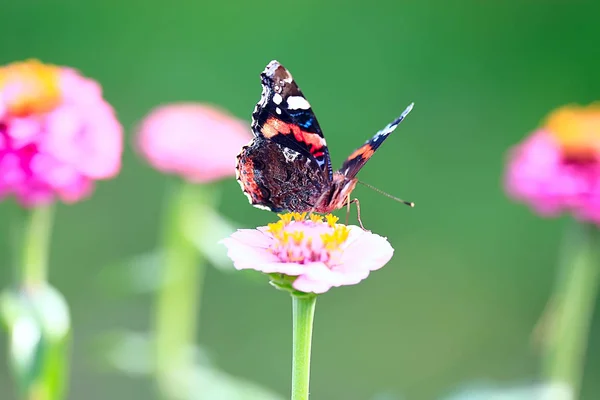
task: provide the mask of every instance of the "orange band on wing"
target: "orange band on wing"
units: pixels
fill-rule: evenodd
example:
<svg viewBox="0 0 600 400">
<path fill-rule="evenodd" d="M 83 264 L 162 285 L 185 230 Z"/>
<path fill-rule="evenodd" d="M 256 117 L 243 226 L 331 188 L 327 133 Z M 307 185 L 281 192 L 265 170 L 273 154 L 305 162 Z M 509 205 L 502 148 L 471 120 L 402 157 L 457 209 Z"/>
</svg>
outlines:
<svg viewBox="0 0 600 400">
<path fill-rule="evenodd" d="M 277 119 L 273 118 L 269 118 L 263 125 L 262 130 L 262 134 L 267 138 L 272 138 L 279 134 L 289 134 L 290 130 L 289 125 Z"/>
<path fill-rule="evenodd" d="M 322 150 L 324 146 L 324 141 L 318 134 L 307 132 L 302 130 L 296 125 L 286 123 L 276 118 L 270 118 L 263 124 L 262 133 L 266 138 L 272 138 L 278 134 L 288 135 L 289 133 L 293 134 L 296 141 L 308 147 L 309 152 L 316 157 L 321 157 L 324 153 Z"/>
<path fill-rule="evenodd" d="M 375 151 L 370 144 L 365 144 L 356 150 L 347 158 L 347 162 L 356 158 L 361 157 L 366 160 L 370 159 L 374 153 Z"/>
</svg>

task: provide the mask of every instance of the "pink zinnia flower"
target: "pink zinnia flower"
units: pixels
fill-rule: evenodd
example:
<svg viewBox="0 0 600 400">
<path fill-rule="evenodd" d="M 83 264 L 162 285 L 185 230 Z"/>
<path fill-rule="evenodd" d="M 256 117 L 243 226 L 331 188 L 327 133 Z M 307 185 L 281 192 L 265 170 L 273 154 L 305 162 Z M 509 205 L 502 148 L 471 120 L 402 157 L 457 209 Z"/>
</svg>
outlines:
<svg viewBox="0 0 600 400">
<path fill-rule="evenodd" d="M 529 204 L 540 214 L 551 216 L 567 211 L 580 220 L 600 223 L 600 107 L 596 105 L 586 107 L 567 106 L 557 110 L 550 115 L 543 126 L 523 142 L 512 149 L 505 179 L 507 191 L 514 198 Z"/>
<path fill-rule="evenodd" d="M 142 121 L 136 141 L 137 149 L 153 167 L 167 174 L 176 174 L 193 183 L 204 183 L 235 175 L 235 159 L 242 146 L 248 143 L 251 137 L 249 125 L 243 121 L 218 108 L 209 105 L 189 103 L 177 103 L 156 108 Z"/>
<path fill-rule="evenodd" d="M 66 202 L 76 202 L 91 193 L 94 180 L 111 178 L 117 174 L 120 168 L 122 145 L 122 128 L 116 119 L 112 108 L 103 100 L 100 86 L 93 80 L 85 78 L 73 69 L 40 63 L 36 59 L 0 67 L 0 198 L 13 194 L 23 206 L 33 206 L 51 202 L 57 197 Z"/>
<path fill-rule="evenodd" d="M 252 269 L 266 273 L 279 285 L 287 283 L 295 290 L 308 293 L 323 293 L 334 287 L 357 284 L 368 277 L 369 273 L 382 267 L 391 259 L 394 250 L 386 239 L 355 226 L 347 226 L 336 223 L 338 218 L 330 214 L 326 216 L 324 221 L 321 216 L 313 214 L 305 221 L 306 214 L 289 213 L 280 216 L 280 221 L 255 229 L 241 229 L 222 241 L 228 249 L 228 255 L 233 261 L 236 269 Z"/>
</svg>

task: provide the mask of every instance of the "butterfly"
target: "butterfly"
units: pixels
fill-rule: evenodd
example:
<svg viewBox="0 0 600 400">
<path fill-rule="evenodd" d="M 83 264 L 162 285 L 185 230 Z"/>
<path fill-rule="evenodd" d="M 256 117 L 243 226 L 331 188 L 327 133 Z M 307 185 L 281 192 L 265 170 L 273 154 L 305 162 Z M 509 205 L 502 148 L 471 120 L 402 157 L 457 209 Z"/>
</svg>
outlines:
<svg viewBox="0 0 600 400">
<path fill-rule="evenodd" d="M 274 59 L 269 63 L 261 74 L 262 92 L 261 97 L 252 114 L 252 125 L 253 139 L 238 153 L 236 165 L 236 177 L 243 191 L 253 206 L 275 212 L 283 211 L 328 213 L 356 202 L 359 222 L 363 230 L 358 199 L 350 200 L 350 196 L 358 182 L 357 174 L 384 141 L 390 135 L 413 108 L 414 103 L 410 104 L 399 117 L 390 123 L 347 157 L 339 170 L 333 171 L 326 141 L 318 122 L 311 108 L 289 71 Z M 414 204 L 397 199 L 409 205 Z"/>
</svg>

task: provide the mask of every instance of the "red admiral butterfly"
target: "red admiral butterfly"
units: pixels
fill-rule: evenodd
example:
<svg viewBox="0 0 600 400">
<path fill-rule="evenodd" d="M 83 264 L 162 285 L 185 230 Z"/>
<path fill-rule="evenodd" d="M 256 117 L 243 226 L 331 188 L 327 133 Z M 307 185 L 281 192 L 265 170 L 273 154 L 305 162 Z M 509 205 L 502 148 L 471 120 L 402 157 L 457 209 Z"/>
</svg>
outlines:
<svg viewBox="0 0 600 400">
<path fill-rule="evenodd" d="M 356 175 L 383 142 L 412 109 L 414 103 L 409 105 L 403 113 L 350 155 L 338 171 L 333 171 L 325 139 L 311 107 L 287 69 L 273 59 L 261 74 L 262 86 L 261 98 L 252 115 L 252 129 L 254 137 L 248 145 L 244 146 L 237 157 L 236 176 L 243 191 L 255 207 L 272 211 L 309 212 L 328 213 L 353 203 L 357 204 L 359 221 L 362 226 L 358 199 L 350 200 L 350 195 L 358 182 Z M 400 200 L 409 206 L 414 204 Z"/>
</svg>

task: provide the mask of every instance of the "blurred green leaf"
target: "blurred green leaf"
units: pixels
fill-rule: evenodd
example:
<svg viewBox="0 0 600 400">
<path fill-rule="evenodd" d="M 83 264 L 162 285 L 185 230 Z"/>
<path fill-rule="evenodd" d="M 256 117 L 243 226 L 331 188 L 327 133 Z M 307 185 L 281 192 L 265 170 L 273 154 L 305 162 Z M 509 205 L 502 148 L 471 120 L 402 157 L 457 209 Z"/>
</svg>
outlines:
<svg viewBox="0 0 600 400">
<path fill-rule="evenodd" d="M 105 333 L 97 339 L 94 344 L 94 359 L 100 362 L 100 366 L 104 369 L 110 370 L 111 369 L 120 371 L 128 375 L 138 376 L 151 375 L 154 371 L 154 360 L 152 343 L 148 338 L 146 334 L 132 331 L 116 331 Z"/>
<path fill-rule="evenodd" d="M 461 390 L 457 394 L 444 398 L 444 400 L 574 400 L 573 392 L 566 384 L 556 383 L 541 383 L 528 385 L 507 387 L 478 386 Z"/>
<path fill-rule="evenodd" d="M 231 400 L 282 400 L 283 397 L 267 389 L 247 380 L 232 376 L 224 372 L 214 368 L 198 365 L 190 376 L 190 382 L 187 399 L 192 400 L 214 399 Z"/>
<path fill-rule="evenodd" d="M 162 272 L 162 252 L 159 248 L 145 253 L 139 254 L 107 266 L 99 273 L 99 283 L 107 292 L 123 294 L 135 293 L 139 294 L 155 292 L 164 282 Z M 192 216 L 184 228 L 186 236 L 208 260 L 209 264 L 221 271 L 226 272 L 235 271 L 232 262 L 227 256 L 226 248 L 217 242 L 235 232 L 235 224 L 209 207 L 203 205 L 199 205 L 204 210 L 193 213 L 193 215 L 203 215 L 205 221 L 201 224 Z M 233 276 L 242 277 L 256 283 L 267 283 L 268 279 L 262 274 L 251 271 L 241 271 Z M 201 226 L 210 226 L 210 234 L 203 233 Z"/>
<path fill-rule="evenodd" d="M 102 288 L 108 292 L 119 294 L 142 293 L 155 292 L 162 282 L 161 268 L 162 252 L 158 249 L 145 253 L 136 255 L 107 266 L 100 272 L 98 281 Z"/>
<path fill-rule="evenodd" d="M 227 256 L 226 247 L 217 242 L 229 236 L 237 230 L 236 225 L 238 225 L 224 217 L 211 207 L 204 204 L 197 205 L 193 215 L 184 228 L 190 241 L 192 241 L 212 265 L 221 270 L 229 272 L 234 270 L 232 262 Z M 205 228 L 210 226 L 210 230 Z M 201 217 L 202 221 L 197 220 Z"/>
<path fill-rule="evenodd" d="M 10 362 L 17 380 L 20 393 L 28 398 L 39 400 L 58 400 L 64 398 L 67 371 L 70 333 L 70 318 L 67 304 L 61 294 L 49 285 L 41 285 L 34 288 L 19 291 L 11 290 L 3 292 L 0 303 L 3 321 L 9 333 Z"/>
<path fill-rule="evenodd" d="M 205 350 L 199 346 L 194 346 L 189 353 L 193 359 L 192 368 L 172 375 L 169 386 L 172 392 L 178 399 L 187 400 L 203 400 L 208 399 L 231 400 L 280 400 L 284 398 L 275 393 L 254 383 L 228 374 L 220 370 L 213 365 Z M 130 331 L 126 332 L 115 332 L 103 336 L 96 350 L 103 365 L 114 369 L 125 374 L 136 376 L 153 375 L 155 371 L 153 352 L 155 347 L 152 340 L 147 334 Z"/>
<path fill-rule="evenodd" d="M 401 396 L 392 392 L 381 392 L 376 394 L 369 400 L 404 400 L 404 397 Z"/>
</svg>

